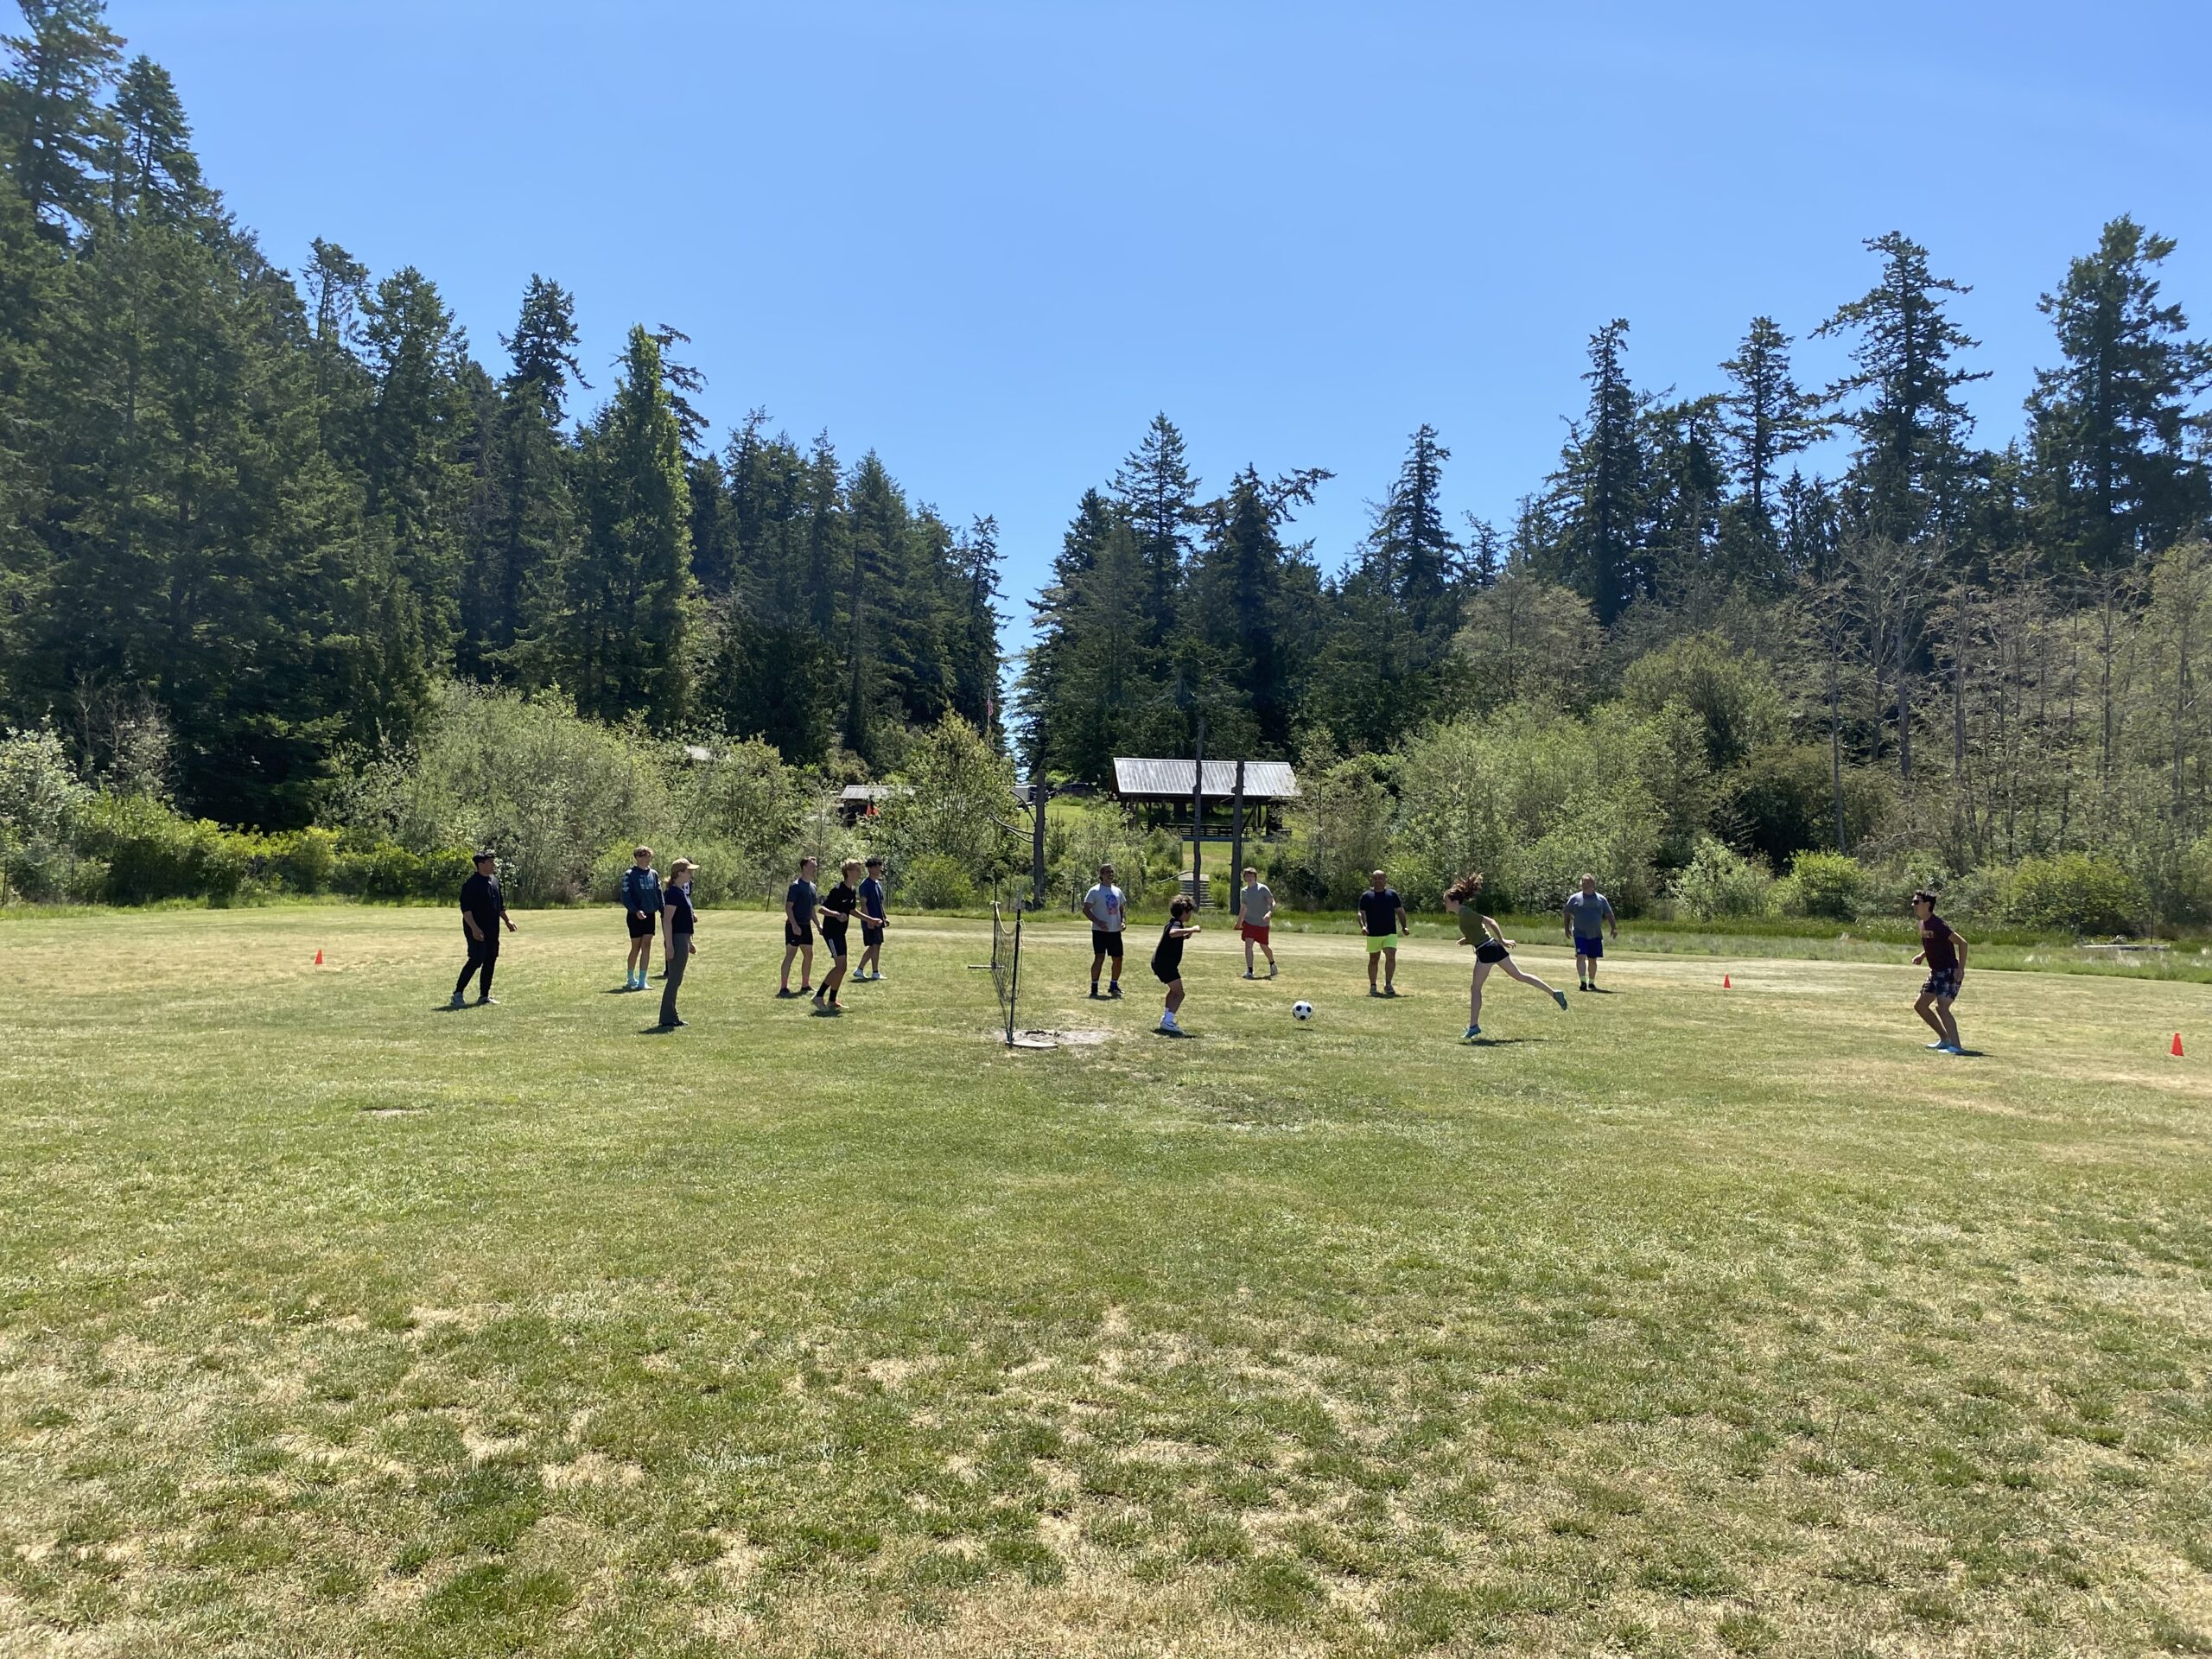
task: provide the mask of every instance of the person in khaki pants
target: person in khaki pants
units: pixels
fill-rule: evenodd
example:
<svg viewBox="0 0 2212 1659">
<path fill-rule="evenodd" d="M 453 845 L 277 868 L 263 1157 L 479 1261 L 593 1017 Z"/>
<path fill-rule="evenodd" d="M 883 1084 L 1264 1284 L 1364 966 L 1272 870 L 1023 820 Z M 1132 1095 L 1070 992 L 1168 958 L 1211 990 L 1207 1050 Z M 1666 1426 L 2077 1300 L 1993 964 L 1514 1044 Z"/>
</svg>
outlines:
<svg viewBox="0 0 2212 1659">
<path fill-rule="evenodd" d="M 664 962 L 664 993 L 660 1008 L 659 1028 L 666 1031 L 687 1025 L 677 1014 L 677 996 L 691 956 L 696 953 L 694 941 L 695 915 L 690 896 L 693 877 L 697 867 L 686 858 L 677 858 L 671 866 L 670 882 L 662 893 L 668 930 Z"/>
</svg>

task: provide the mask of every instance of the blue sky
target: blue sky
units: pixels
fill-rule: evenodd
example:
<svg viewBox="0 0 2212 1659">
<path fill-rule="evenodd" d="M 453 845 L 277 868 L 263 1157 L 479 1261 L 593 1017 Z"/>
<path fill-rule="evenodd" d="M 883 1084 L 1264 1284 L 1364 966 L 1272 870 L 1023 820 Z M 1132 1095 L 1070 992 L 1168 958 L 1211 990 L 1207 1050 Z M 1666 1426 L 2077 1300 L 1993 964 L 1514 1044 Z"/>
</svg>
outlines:
<svg viewBox="0 0 2212 1659">
<path fill-rule="evenodd" d="M 575 289 L 595 385 L 633 320 L 689 332 L 718 425 L 760 404 L 803 439 L 826 426 L 849 459 L 874 447 L 914 496 L 956 519 L 995 512 L 1007 554 L 1007 610 L 1017 626 L 1082 488 L 1103 480 L 1159 409 L 1182 426 L 1205 477 L 1324 465 L 1338 474 L 1299 527 L 1332 568 L 1351 550 L 1416 424 L 1433 423 L 1452 449 L 1446 505 L 1504 519 L 1554 459 L 1593 327 L 1626 316 L 1637 384 L 1703 391 L 1755 313 L 1802 337 L 1874 274 L 1860 240 L 1895 227 L 1929 245 L 1936 270 L 1975 286 L 1957 309 L 1993 377 L 1974 394 L 1986 437 L 2008 437 L 2050 334 L 2034 303 L 2118 212 L 2181 238 L 2166 287 L 2212 326 L 2212 102 L 2205 90 L 2212 6 L 2132 0 L 2103 3 L 1434 4 L 674 3 L 667 0 L 111 0 L 111 22 L 175 73 L 211 176 L 281 264 L 326 235 L 382 273 L 412 262 L 436 280 L 490 363 L 533 271 Z M 1808 342 L 1800 378 L 1824 382 L 1841 364 L 1834 345 Z"/>
</svg>

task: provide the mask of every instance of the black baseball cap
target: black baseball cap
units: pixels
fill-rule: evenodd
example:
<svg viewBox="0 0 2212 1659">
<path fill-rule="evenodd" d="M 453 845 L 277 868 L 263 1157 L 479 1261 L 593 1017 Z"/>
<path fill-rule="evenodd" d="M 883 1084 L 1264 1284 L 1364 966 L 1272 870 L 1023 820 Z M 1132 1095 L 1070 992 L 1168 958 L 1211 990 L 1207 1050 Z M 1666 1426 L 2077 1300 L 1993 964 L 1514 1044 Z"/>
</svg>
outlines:
<svg viewBox="0 0 2212 1659">
<path fill-rule="evenodd" d="M 476 853 L 474 856 L 474 862 L 480 863 L 495 861 L 498 855 L 495 849 L 486 849 Z"/>
</svg>

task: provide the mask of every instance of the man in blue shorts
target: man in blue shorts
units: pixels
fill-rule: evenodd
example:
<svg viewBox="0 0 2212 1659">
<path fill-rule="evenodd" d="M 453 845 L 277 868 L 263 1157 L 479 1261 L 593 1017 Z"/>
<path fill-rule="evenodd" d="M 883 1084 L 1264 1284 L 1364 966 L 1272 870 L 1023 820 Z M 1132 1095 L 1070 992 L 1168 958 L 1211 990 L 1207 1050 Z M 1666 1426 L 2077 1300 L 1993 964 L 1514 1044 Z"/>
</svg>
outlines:
<svg viewBox="0 0 2212 1659">
<path fill-rule="evenodd" d="M 1603 933 L 1609 926 L 1615 942 L 1618 941 L 1617 919 L 1608 899 L 1597 890 L 1595 874 L 1586 873 L 1580 877 L 1580 890 L 1567 898 L 1565 907 L 1566 929 L 1573 944 L 1580 989 L 1587 992 L 1598 991 L 1598 963 L 1603 955 Z"/>
</svg>

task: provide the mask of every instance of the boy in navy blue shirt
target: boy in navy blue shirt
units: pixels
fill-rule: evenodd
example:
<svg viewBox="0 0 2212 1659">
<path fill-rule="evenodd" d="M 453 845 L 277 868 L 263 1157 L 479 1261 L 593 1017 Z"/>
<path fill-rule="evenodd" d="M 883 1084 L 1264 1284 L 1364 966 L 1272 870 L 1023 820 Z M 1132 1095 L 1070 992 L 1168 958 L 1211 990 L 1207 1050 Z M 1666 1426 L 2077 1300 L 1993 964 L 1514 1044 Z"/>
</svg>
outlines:
<svg viewBox="0 0 2212 1659">
<path fill-rule="evenodd" d="M 882 979 L 880 964 L 886 919 L 886 892 L 883 880 L 885 861 L 880 855 L 866 860 L 866 876 L 858 887 L 863 951 L 853 980 L 874 982 Z"/>
<path fill-rule="evenodd" d="M 659 927 L 663 909 L 662 887 L 657 872 L 652 867 L 652 849 L 641 844 L 633 850 L 633 866 L 622 874 L 621 893 L 629 938 L 629 952 L 626 987 L 627 990 L 645 990 L 653 936 Z M 665 971 L 667 950 L 664 946 L 664 964 Z"/>
</svg>

